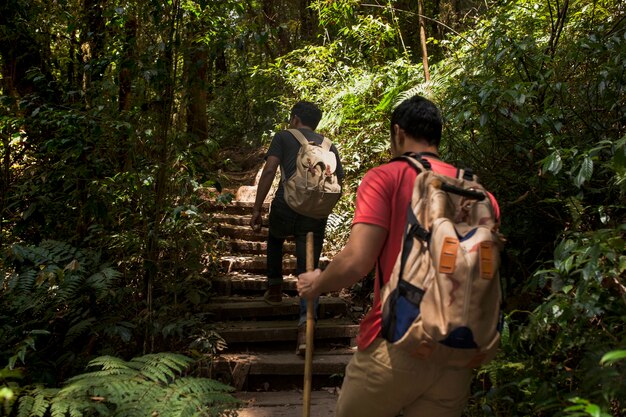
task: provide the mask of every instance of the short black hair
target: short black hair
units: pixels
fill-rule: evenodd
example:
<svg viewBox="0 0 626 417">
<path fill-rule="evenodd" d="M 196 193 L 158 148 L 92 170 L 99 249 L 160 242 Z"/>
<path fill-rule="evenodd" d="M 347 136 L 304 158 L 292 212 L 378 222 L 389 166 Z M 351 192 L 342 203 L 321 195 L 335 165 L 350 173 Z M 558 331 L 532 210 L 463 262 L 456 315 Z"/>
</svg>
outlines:
<svg viewBox="0 0 626 417">
<path fill-rule="evenodd" d="M 401 102 L 394 110 L 391 117 L 390 126 L 390 132 L 393 138 L 395 124 L 399 125 L 406 133 L 415 139 L 427 141 L 429 145 L 433 145 L 438 147 L 441 140 L 442 130 L 442 119 L 440 111 L 434 103 L 418 94 Z"/>
<path fill-rule="evenodd" d="M 305 125 L 309 127 L 314 130 L 316 129 L 322 117 L 322 111 L 314 103 L 306 101 L 299 101 L 292 107 L 291 114 L 291 118 L 294 116 L 298 116 L 301 122 Z"/>
</svg>

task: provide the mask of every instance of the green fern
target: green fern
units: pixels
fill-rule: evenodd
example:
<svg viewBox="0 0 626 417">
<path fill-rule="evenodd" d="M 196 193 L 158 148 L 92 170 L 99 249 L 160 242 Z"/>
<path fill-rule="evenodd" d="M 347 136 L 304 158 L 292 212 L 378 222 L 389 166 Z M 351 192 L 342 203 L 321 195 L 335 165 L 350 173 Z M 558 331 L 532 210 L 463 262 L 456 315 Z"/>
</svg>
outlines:
<svg viewBox="0 0 626 417">
<path fill-rule="evenodd" d="M 30 391 L 30 395 L 21 397 L 19 403 L 18 412 L 17 417 L 44 417 L 51 405 L 51 399 L 57 390 L 47 389 L 37 387 Z"/>
<path fill-rule="evenodd" d="M 120 272 L 110 267 L 103 267 L 101 270 L 87 278 L 86 283 L 92 288 L 98 291 L 98 293 L 103 293 L 109 290 L 112 286 L 116 279 L 122 276 Z"/>
<path fill-rule="evenodd" d="M 58 272 L 55 288 L 56 295 L 61 303 L 66 303 L 80 296 L 84 287 L 85 280 L 82 276 L 75 274 L 65 274 L 61 271 Z"/>
<path fill-rule="evenodd" d="M 193 360 L 183 355 L 172 353 L 149 354 L 126 361 L 119 358 L 108 356 L 98 357 L 89 363 L 88 368 L 98 368 L 93 371 L 78 375 L 68 380 L 66 385 L 59 390 L 49 390 L 35 389 L 27 396 L 20 398 L 18 417 L 44 416 L 49 411 L 52 417 L 118 416 L 123 417 L 143 417 L 157 413 L 160 417 L 213 416 L 220 416 L 239 406 L 239 401 L 230 394 L 233 388 L 213 380 L 180 375 L 192 364 Z"/>
<path fill-rule="evenodd" d="M 90 317 L 72 325 L 67 332 L 65 336 L 64 345 L 66 346 L 70 344 L 77 338 L 83 334 L 87 333 L 93 326 L 97 319 Z"/>
</svg>

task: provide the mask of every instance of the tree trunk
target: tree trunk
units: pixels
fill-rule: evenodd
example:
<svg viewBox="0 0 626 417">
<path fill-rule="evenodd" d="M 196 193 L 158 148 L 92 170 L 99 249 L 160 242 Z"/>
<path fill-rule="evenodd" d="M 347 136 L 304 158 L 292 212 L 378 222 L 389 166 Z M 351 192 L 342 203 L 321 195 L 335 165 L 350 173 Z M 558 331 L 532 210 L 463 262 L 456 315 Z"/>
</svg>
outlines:
<svg viewBox="0 0 626 417">
<path fill-rule="evenodd" d="M 301 25 L 301 31 L 300 38 L 305 41 L 313 39 L 315 35 L 314 31 L 317 24 L 317 16 L 310 8 L 311 0 L 299 0 L 299 13 Z"/>
<path fill-rule="evenodd" d="M 0 131 L 0 138 L 2 145 L 3 154 L 2 161 L 2 165 L 0 175 L 0 218 L 8 218 L 5 214 L 5 208 L 7 203 L 6 198 L 7 197 L 10 183 L 11 150 L 8 132 Z M 2 234 L 4 222 L 0 222 L 0 235 Z"/>
<path fill-rule="evenodd" d="M 274 5 L 275 0 L 263 0 L 262 4 L 263 14 L 267 28 L 276 28 L 276 32 L 278 40 L 278 54 L 281 55 L 291 50 L 291 43 L 289 33 L 282 27 L 283 20 L 279 18 L 286 12 L 281 6 L 281 12 L 277 12 Z"/>
<path fill-rule="evenodd" d="M 187 132 L 192 135 L 196 141 L 200 142 L 205 141 L 208 137 L 208 123 L 206 111 L 207 107 L 207 82 L 208 56 L 207 47 L 203 44 L 197 44 L 192 46 L 185 63 L 187 76 L 187 94 L 188 99 L 187 112 Z"/>
<path fill-rule="evenodd" d="M 146 329 L 146 338 L 144 342 L 144 351 L 152 351 L 154 339 L 152 332 L 153 308 L 152 304 L 154 287 L 159 274 L 161 226 L 164 216 L 170 184 L 170 173 L 172 168 L 170 134 L 174 101 L 174 87 L 176 79 L 175 39 L 179 37 L 180 2 L 172 1 L 171 15 L 163 20 L 167 23 L 165 39 L 165 49 L 157 61 L 157 70 L 160 74 L 155 89 L 161 93 L 161 99 L 157 104 L 157 112 L 155 116 L 156 125 L 154 141 L 154 153 L 156 157 L 155 161 L 157 168 L 155 179 L 153 206 L 151 211 L 147 215 L 148 227 L 146 233 L 146 244 L 144 258 L 144 287 L 147 303 L 149 328 Z"/>
<path fill-rule="evenodd" d="M 120 64 L 119 79 L 118 110 L 122 112 L 130 110 L 132 103 L 132 80 L 136 73 L 135 68 L 136 42 L 138 25 L 136 18 L 130 18 L 125 24 L 122 58 Z"/>
<path fill-rule="evenodd" d="M 52 78 L 47 68 L 43 53 L 46 49 L 43 45 L 39 45 L 28 31 L 32 29 L 29 24 L 29 16 L 25 16 L 10 6 L 4 0 L 0 4 L 0 28 L 3 28 L 3 38 L 0 44 L 0 50 L 2 78 L 0 86 L 5 95 L 20 98 L 37 90 L 32 77 L 27 76 L 30 69 L 37 68 L 50 82 Z M 42 90 L 41 95 L 50 96 Z M 46 97 L 53 99 L 57 97 Z"/>
<path fill-rule="evenodd" d="M 428 58 L 426 38 L 425 23 L 424 14 L 424 6 L 423 0 L 418 0 L 419 27 L 420 29 L 420 41 L 421 45 L 422 57 L 425 79 L 426 81 L 430 81 L 430 75 L 428 63 Z"/>
<path fill-rule="evenodd" d="M 91 90 L 91 84 L 95 81 L 101 80 L 105 69 L 101 60 L 104 48 L 105 36 L 105 22 L 102 12 L 107 0 L 84 0 L 83 6 L 84 20 L 84 28 L 82 32 L 81 43 L 82 60 L 87 69 L 83 73 L 83 91 L 89 106 L 91 102 L 91 96 L 96 93 Z"/>
</svg>

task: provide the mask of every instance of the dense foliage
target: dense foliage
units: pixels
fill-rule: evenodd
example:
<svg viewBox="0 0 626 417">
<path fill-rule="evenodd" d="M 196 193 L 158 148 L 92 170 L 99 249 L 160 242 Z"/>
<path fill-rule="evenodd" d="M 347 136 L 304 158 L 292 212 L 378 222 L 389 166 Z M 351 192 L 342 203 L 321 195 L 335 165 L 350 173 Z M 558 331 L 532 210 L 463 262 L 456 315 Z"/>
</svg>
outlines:
<svg viewBox="0 0 626 417">
<path fill-rule="evenodd" d="M 135 394 L 154 389 L 154 399 L 192 397 L 216 409 L 188 411 L 220 414 L 231 403 L 226 388 L 207 380 L 177 378 L 190 359 L 207 361 L 223 346 L 199 308 L 211 295 L 211 278 L 218 269 L 221 243 L 206 206 L 228 200 L 228 173 L 254 168 L 257 161 L 223 155 L 256 155 L 282 123 L 292 103 L 301 98 L 321 103 L 325 112 L 320 129 L 332 136 L 342 155 L 346 173 L 346 192 L 329 223 L 327 250 L 338 251 L 348 236 L 355 191 L 366 169 L 388 160 L 388 116 L 395 103 L 418 92 L 438 102 L 446 120 L 442 153 L 450 161 L 473 168 L 500 201 L 507 244 L 502 272 L 507 292 L 507 324 L 501 356 L 477 373 L 467 416 L 626 416 L 626 91 L 626 6 L 615 0 L 593 0 L 424 2 L 430 81 L 425 79 L 415 2 L 400 0 L 363 4 L 354 0 L 152 1 L 7 0 L 0 5 L 0 264 L 3 281 L 0 303 L 1 396 L 6 413 L 36 414 L 109 415 L 117 408 L 136 406 L 134 400 L 94 390 L 93 397 L 108 396 L 115 402 L 105 403 L 67 395 L 72 389 L 115 389 L 115 372 L 84 372 L 87 366 L 146 372 L 141 363 L 154 365 L 127 390 Z M 188 356 L 149 356 L 169 349 Z M 150 407 L 178 408 L 156 403 Z"/>
</svg>

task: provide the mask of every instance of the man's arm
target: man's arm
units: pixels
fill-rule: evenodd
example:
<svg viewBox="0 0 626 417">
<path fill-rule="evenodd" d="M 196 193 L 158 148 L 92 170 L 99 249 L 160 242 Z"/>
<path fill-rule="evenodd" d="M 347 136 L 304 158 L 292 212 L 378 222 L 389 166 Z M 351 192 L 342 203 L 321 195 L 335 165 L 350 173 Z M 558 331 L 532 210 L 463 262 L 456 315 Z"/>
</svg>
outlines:
<svg viewBox="0 0 626 417">
<path fill-rule="evenodd" d="M 300 296 L 305 298 L 312 299 L 323 293 L 334 291 L 349 287 L 357 282 L 371 271 L 377 260 L 387 237 L 387 230 L 379 226 L 363 223 L 357 223 L 352 228 L 349 239 L 345 247 L 333 260 L 323 272 L 318 269 L 312 272 L 300 274 L 298 278 L 297 288 Z"/>
<path fill-rule="evenodd" d="M 261 226 L 261 209 L 264 201 L 271 187 L 280 162 L 279 158 L 275 156 L 268 156 L 260 177 L 256 192 L 255 203 L 254 203 L 252 216 L 250 220 L 250 225 L 254 230 L 259 230 Z"/>
</svg>

